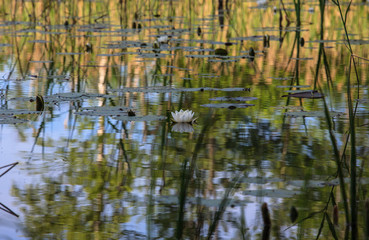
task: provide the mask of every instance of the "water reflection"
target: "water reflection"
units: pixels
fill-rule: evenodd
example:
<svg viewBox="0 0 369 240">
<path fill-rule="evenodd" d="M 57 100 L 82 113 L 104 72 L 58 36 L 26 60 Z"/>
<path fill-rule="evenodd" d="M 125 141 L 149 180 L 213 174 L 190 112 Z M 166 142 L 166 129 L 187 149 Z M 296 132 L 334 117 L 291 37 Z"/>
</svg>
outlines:
<svg viewBox="0 0 369 240">
<path fill-rule="evenodd" d="M 10 109 L 36 109 L 28 100 L 39 95 L 44 99 L 44 114 L 39 119 L 25 114 L 19 124 L 1 125 L 1 150 L 5 161 L 18 157 L 21 164 L 7 174 L 15 180 L 5 192 L 16 205 L 8 207 L 20 215 L 19 224 L 23 226 L 22 237 L 30 239 L 58 238 L 63 239 L 174 239 L 236 239 L 285 238 L 314 239 L 321 229 L 321 237 L 328 238 L 332 235 L 327 223 L 322 230 L 321 224 L 334 209 L 343 215 L 343 207 L 327 124 L 324 114 L 305 115 L 300 112 L 323 113 L 325 100 L 330 110 L 342 113 L 331 120 L 340 152 L 344 150 L 348 126 L 347 113 L 345 64 L 347 60 L 346 49 L 342 41 L 336 9 L 321 0 L 315 12 L 308 12 L 312 3 L 282 3 L 274 9 L 271 2 L 220 1 L 170 1 L 166 4 L 155 1 L 130 1 L 111 2 L 75 1 L 50 2 L 47 6 L 42 1 L 4 3 L 4 9 L 12 9 L 11 14 L 0 15 L 0 27 L 4 35 L 0 35 L 1 99 L 1 114 Z M 358 129 L 356 144 L 360 177 L 358 205 L 364 210 L 368 172 L 364 166 L 368 159 L 366 101 L 359 101 L 362 116 L 355 120 Z M 364 36 L 368 30 L 357 27 L 367 25 L 367 5 L 352 10 L 356 14 L 349 14 L 347 23 L 353 33 L 359 32 Z M 191 109 L 199 117 L 196 125 L 185 123 L 171 124 L 170 115 L 176 109 Z M 367 65 L 358 65 L 361 81 L 353 92 L 357 98 L 367 95 Z M 338 219 L 336 233 L 344 237 L 344 215 Z M 368 52 L 365 43 L 353 46 L 356 52 L 365 57 Z M 343 156 L 345 181 L 349 180 L 350 163 Z M 269 224 L 263 227 L 263 206 L 268 206 Z M 297 219 L 289 217 L 292 205 L 298 213 Z M 306 92 L 318 91 L 319 97 L 306 97 Z M 9 227 L 6 232 L 10 236 L 20 235 Z M 365 224 L 363 210 L 359 215 L 361 227 Z M 71 9 L 68 13 L 55 9 Z M 364 228 L 358 231 L 364 237 Z"/>
<path fill-rule="evenodd" d="M 181 133 L 186 132 L 190 133 L 188 132 L 193 132 L 194 130 L 193 126 L 191 125 L 193 124 L 185 123 L 177 123 L 173 125 L 171 130 L 174 132 L 179 132 Z"/>
</svg>

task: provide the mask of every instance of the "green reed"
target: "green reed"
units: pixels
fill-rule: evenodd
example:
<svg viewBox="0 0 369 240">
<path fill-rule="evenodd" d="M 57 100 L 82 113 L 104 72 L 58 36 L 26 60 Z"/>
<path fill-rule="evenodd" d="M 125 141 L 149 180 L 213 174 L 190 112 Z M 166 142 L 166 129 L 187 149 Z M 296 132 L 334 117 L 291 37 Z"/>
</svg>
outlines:
<svg viewBox="0 0 369 240">
<path fill-rule="evenodd" d="M 349 116 L 349 130 L 342 156 L 340 157 L 333 132 L 327 105 L 324 100 L 324 106 L 331 139 L 334 150 L 335 159 L 337 164 L 338 175 L 340 182 L 342 198 L 344 202 L 346 221 L 351 227 L 351 239 L 358 239 L 357 213 L 357 190 L 356 149 L 356 135 L 355 118 L 358 101 L 355 106 L 353 106 L 351 88 L 351 71 L 353 66 L 358 86 L 360 82 L 355 60 L 355 56 L 352 49 L 348 32 L 346 22 L 347 24 L 347 17 L 352 1 L 350 2 L 344 13 L 339 0 L 331 0 L 338 8 L 345 33 L 347 47 L 350 53 L 346 84 L 347 92 L 347 101 Z M 350 141 L 351 152 L 350 150 L 350 167 L 349 171 L 350 177 L 350 215 L 348 209 L 348 201 L 343 180 L 342 159 L 344 159 L 346 147 Z M 348 239 L 348 234 L 346 234 L 345 239 Z M 357 96 L 359 99 L 359 92 L 357 92 Z"/>
</svg>

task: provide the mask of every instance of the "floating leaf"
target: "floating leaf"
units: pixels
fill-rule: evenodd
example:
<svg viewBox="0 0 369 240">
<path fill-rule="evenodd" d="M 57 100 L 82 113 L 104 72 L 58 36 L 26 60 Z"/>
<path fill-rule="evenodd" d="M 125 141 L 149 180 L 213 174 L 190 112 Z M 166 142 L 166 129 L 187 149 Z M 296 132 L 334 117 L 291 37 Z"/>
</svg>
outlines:
<svg viewBox="0 0 369 240">
<path fill-rule="evenodd" d="M 350 39 L 350 44 L 353 45 L 365 45 L 369 44 L 369 40 L 354 39 Z M 346 41 L 342 41 L 342 42 L 339 43 L 341 44 L 345 44 Z"/>
<path fill-rule="evenodd" d="M 204 58 L 215 57 L 219 57 L 220 55 L 219 56 L 215 55 L 197 55 L 191 54 L 193 55 L 185 55 L 185 57 L 194 58 Z"/>
<path fill-rule="evenodd" d="M 115 116 L 128 115 L 128 110 L 129 112 L 130 108 L 122 106 L 111 106 L 107 107 L 106 106 L 102 107 L 90 107 L 80 108 L 80 111 L 79 111 L 74 114 L 79 115 L 98 116 Z"/>
<path fill-rule="evenodd" d="M 208 62 L 216 62 L 227 63 L 234 62 L 238 62 L 238 60 L 226 59 L 209 59 Z"/>
<path fill-rule="evenodd" d="M 219 97 L 209 99 L 212 101 L 250 101 L 258 99 L 259 98 L 253 97 L 229 97 L 225 96 L 227 97 Z"/>
<path fill-rule="evenodd" d="M 274 178 L 256 177 L 244 177 L 240 179 L 240 183 L 245 183 L 262 184 L 278 182 L 284 182 L 284 180 L 280 178 Z"/>
<path fill-rule="evenodd" d="M 295 110 L 302 110 L 303 109 L 302 106 L 298 106 L 288 105 L 289 106 L 284 106 L 276 107 L 276 109 L 280 109 Z"/>
<path fill-rule="evenodd" d="M 49 79 L 64 79 L 69 80 L 70 78 L 70 76 L 66 75 L 50 75 L 46 77 Z"/>
<path fill-rule="evenodd" d="M 40 40 L 30 40 L 27 42 L 34 43 L 49 43 L 52 41 Z"/>
<path fill-rule="evenodd" d="M 164 58 L 168 56 L 174 56 L 174 54 L 170 54 L 156 53 L 144 53 L 140 54 L 136 57 L 139 58 Z"/>
<path fill-rule="evenodd" d="M 355 99 L 357 102 L 362 103 L 369 103 L 369 99 Z"/>
<path fill-rule="evenodd" d="M 40 61 L 35 60 L 32 60 L 28 62 L 35 63 L 51 63 L 54 61 L 48 60 L 38 60 Z"/>
<path fill-rule="evenodd" d="M 169 66 L 169 65 L 165 67 L 170 68 L 181 70 L 188 71 L 192 71 L 192 70 L 188 68 L 184 68 L 175 66 Z"/>
<path fill-rule="evenodd" d="M 286 183 L 289 185 L 291 185 L 297 187 L 302 187 L 307 188 L 309 187 L 313 188 L 324 187 L 328 186 L 328 182 L 327 181 L 311 180 L 291 180 Z"/>
<path fill-rule="evenodd" d="M 246 108 L 252 106 L 254 106 L 254 104 L 238 103 L 220 103 L 218 104 L 207 104 L 201 105 L 202 107 L 217 108 L 227 108 L 232 110 L 238 108 Z"/>
<path fill-rule="evenodd" d="M 79 53 L 75 52 L 76 53 L 70 52 L 65 52 L 63 53 L 55 53 L 58 55 L 80 55 L 83 53 Z"/>
<path fill-rule="evenodd" d="M 287 94 L 289 95 L 284 95 L 281 97 L 288 97 L 305 98 L 313 99 L 318 98 L 323 98 L 324 96 L 324 95 L 315 90 L 311 91 L 299 91 L 295 93 Z"/>
<path fill-rule="evenodd" d="M 238 37 L 230 38 L 230 40 L 241 41 L 261 41 L 263 40 L 263 36 L 251 36 L 247 37 Z"/>
<path fill-rule="evenodd" d="M 161 93 L 180 92 L 187 92 L 208 91 L 224 91 L 228 92 L 245 91 L 249 91 L 249 89 L 247 88 L 175 88 L 163 86 L 164 87 L 143 87 L 131 88 L 113 89 L 110 91 L 117 92 L 131 92 L 152 93 Z"/>
<path fill-rule="evenodd" d="M 22 115 L 35 114 L 39 114 L 39 112 L 37 111 L 32 111 L 25 109 L 1 109 L 0 111 L 0 115 L 6 115 L 10 116 L 17 115 Z"/>
<path fill-rule="evenodd" d="M 197 197 L 188 197 L 187 196 L 186 201 L 187 204 L 198 205 L 209 207 L 218 207 L 224 199 L 212 199 Z M 178 204 L 178 196 L 176 195 L 161 195 L 163 196 L 157 195 L 159 196 L 155 197 L 155 201 L 156 201 L 163 204 Z M 246 206 L 250 201 L 245 200 L 229 199 L 229 206 Z"/>
<path fill-rule="evenodd" d="M 119 116 L 113 117 L 117 120 L 122 121 L 156 121 L 168 119 L 167 118 L 166 116 L 151 115 L 147 115 L 145 116 Z"/>
<path fill-rule="evenodd" d="M 294 78 L 295 77 L 268 77 L 274 80 L 290 80 Z"/>
<path fill-rule="evenodd" d="M 324 111 L 312 111 L 308 112 L 304 111 L 298 111 L 294 112 L 294 111 L 292 112 L 286 112 L 285 114 L 286 116 L 295 117 L 325 117 L 325 115 Z M 344 115 L 344 113 L 331 111 L 330 114 L 331 117 L 337 117 L 343 115 Z"/>
<path fill-rule="evenodd" d="M 308 88 L 311 86 L 309 85 L 291 85 L 287 86 L 282 85 L 278 86 L 275 87 L 279 88 Z"/>
<path fill-rule="evenodd" d="M 338 41 L 336 40 L 313 40 L 309 41 L 305 41 L 308 43 L 335 43 Z"/>
<path fill-rule="evenodd" d="M 296 191 L 283 189 L 263 189 L 259 190 L 247 190 L 242 193 L 245 195 L 249 195 L 261 197 L 267 197 L 284 198 L 288 198 L 293 197 L 301 193 L 300 191 Z"/>
<path fill-rule="evenodd" d="M 49 96 L 45 96 L 45 101 L 49 102 L 51 101 L 55 102 L 56 101 L 69 101 L 86 99 L 93 98 L 99 98 L 97 97 L 104 98 L 109 98 L 114 97 L 109 95 L 103 94 L 90 93 L 76 92 L 70 92 L 68 93 L 62 93 L 56 94 Z"/>
<path fill-rule="evenodd" d="M 121 106 L 103 106 L 101 107 L 96 106 L 92 107 L 85 107 L 78 109 L 81 111 L 102 111 L 100 112 L 105 111 L 127 111 L 132 108 Z"/>
<path fill-rule="evenodd" d="M 81 93 L 73 92 L 66 93 L 62 93 L 51 95 L 43 96 L 45 104 L 46 103 L 56 103 L 64 101 L 76 101 L 85 99 L 96 98 L 111 98 L 115 96 L 105 94 L 87 93 L 79 92 Z M 36 100 L 36 98 L 34 97 L 16 97 L 9 100 L 13 101 L 15 100 L 20 101 L 28 101 L 32 102 Z"/>
<path fill-rule="evenodd" d="M 297 60 L 304 61 L 309 60 L 313 60 L 313 58 L 289 58 L 292 60 Z"/>
<path fill-rule="evenodd" d="M 29 121 L 25 119 L 20 119 L 13 116 L 1 116 L 0 119 L 0 124 L 10 124 L 25 123 Z"/>
<path fill-rule="evenodd" d="M 12 44 L 0 43 L 0 47 L 8 47 L 12 46 Z"/>
</svg>

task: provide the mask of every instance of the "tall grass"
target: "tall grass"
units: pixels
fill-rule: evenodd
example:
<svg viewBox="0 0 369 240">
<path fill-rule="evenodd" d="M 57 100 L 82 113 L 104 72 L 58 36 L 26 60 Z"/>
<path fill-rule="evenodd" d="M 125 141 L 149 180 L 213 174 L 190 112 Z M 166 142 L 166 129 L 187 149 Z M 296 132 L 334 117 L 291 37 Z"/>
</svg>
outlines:
<svg viewBox="0 0 369 240">
<path fill-rule="evenodd" d="M 339 0 L 331 0 L 337 6 L 345 34 L 346 41 L 345 42 L 350 54 L 349 59 L 349 64 L 347 69 L 346 88 L 347 102 L 349 118 L 349 125 L 348 134 L 341 157 L 338 149 L 331 122 L 327 105 L 324 100 L 324 106 L 326 119 L 334 152 L 335 159 L 337 167 L 338 174 L 341 190 L 341 194 L 344 206 L 347 226 L 350 226 L 351 239 L 359 239 L 358 228 L 358 210 L 357 203 L 358 199 L 357 192 L 357 173 L 356 164 L 357 160 L 356 153 L 356 133 L 355 118 L 358 102 L 356 102 L 355 107 L 352 100 L 351 81 L 351 76 L 352 66 L 354 69 L 357 85 L 359 86 L 360 80 L 357 69 L 356 57 L 353 52 L 347 27 L 347 18 L 351 5 L 352 1 L 350 1 L 345 11 L 343 11 Z M 343 168 L 343 161 L 348 144 L 350 144 L 350 167 L 348 171 L 350 176 L 350 198 L 348 199 L 345 188 Z M 333 226 L 327 214 L 326 217 L 333 237 L 337 239 Z M 345 239 L 350 238 L 348 233 L 346 230 Z M 358 86 L 357 97 L 359 99 L 359 88 Z M 350 204 L 350 210 L 348 206 L 348 201 Z M 323 8 L 321 2 L 321 9 Z M 321 0 L 322 3 L 325 0 Z"/>
</svg>

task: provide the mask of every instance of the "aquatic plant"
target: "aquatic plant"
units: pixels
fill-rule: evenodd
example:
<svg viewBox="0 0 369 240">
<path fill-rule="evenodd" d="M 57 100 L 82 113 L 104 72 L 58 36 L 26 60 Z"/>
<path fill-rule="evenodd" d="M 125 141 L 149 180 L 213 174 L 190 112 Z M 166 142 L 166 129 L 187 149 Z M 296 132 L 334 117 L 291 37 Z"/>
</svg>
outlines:
<svg viewBox="0 0 369 240">
<path fill-rule="evenodd" d="M 181 109 L 180 111 L 176 111 L 171 113 L 171 114 L 173 118 L 173 122 L 180 123 L 191 123 L 191 124 L 198 118 L 193 118 L 194 114 L 195 113 L 190 110 L 186 110 L 184 111 Z"/>
</svg>

